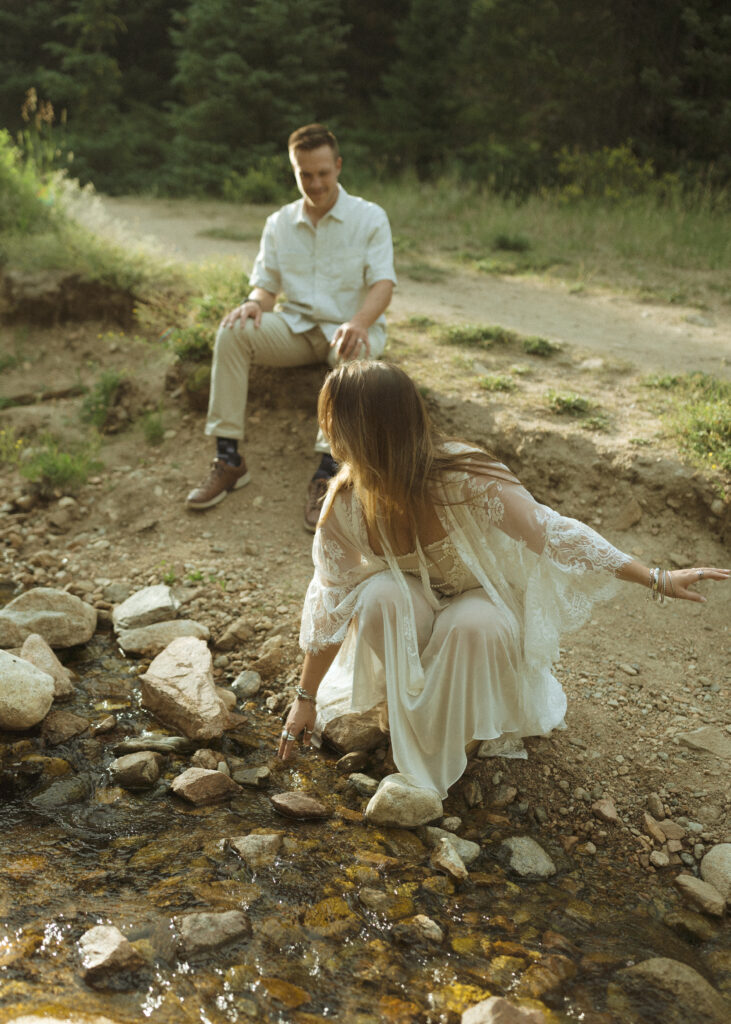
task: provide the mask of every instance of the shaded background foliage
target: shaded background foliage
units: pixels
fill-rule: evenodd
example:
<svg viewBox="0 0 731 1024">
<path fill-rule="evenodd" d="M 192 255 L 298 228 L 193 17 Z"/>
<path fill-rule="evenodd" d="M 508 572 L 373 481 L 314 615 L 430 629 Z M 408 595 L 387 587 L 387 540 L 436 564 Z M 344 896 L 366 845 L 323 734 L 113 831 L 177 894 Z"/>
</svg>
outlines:
<svg viewBox="0 0 731 1024">
<path fill-rule="evenodd" d="M 726 184 L 731 166 L 731 14 L 720 0 L 510 0 L 256 0 L 137 0 L 5 0 L 0 11 L 0 123 L 14 134 L 25 128 L 20 112 L 29 87 L 54 105 L 59 141 L 74 154 L 72 174 L 112 194 L 138 190 L 172 193 L 252 194 L 268 200 L 287 187 L 285 138 L 298 124 L 321 119 L 340 134 L 347 159 L 377 176 L 407 170 L 426 180 L 447 171 L 505 192 L 522 194 L 560 181 L 562 156 L 622 148 L 659 174 L 672 172 L 685 181 Z"/>
</svg>

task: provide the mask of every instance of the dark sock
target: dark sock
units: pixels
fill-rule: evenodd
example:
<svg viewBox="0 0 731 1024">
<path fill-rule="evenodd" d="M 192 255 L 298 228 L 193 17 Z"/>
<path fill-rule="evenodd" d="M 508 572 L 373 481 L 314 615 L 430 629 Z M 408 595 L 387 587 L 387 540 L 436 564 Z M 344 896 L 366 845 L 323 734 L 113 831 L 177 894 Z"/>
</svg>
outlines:
<svg viewBox="0 0 731 1024">
<path fill-rule="evenodd" d="M 339 465 L 332 457 L 329 453 L 323 453 L 320 464 L 314 475 L 313 479 L 317 479 L 321 478 L 328 479 L 338 473 Z"/>
<path fill-rule="evenodd" d="M 240 465 L 241 461 L 241 457 L 238 452 L 238 439 L 216 437 L 217 457 L 234 466 Z"/>
</svg>

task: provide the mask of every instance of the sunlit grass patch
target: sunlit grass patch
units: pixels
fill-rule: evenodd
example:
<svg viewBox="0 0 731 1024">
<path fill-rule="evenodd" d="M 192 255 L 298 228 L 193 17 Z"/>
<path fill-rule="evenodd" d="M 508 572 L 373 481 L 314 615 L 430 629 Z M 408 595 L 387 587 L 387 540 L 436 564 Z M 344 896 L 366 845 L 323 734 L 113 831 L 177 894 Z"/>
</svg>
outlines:
<svg viewBox="0 0 731 1024">
<path fill-rule="evenodd" d="M 508 392 L 516 389 L 517 384 L 512 376 L 501 374 L 490 374 L 481 376 L 478 380 L 478 384 L 481 389 L 491 392 Z"/>
<path fill-rule="evenodd" d="M 560 351 L 560 345 L 552 342 L 540 336 L 530 336 L 522 338 L 521 344 L 524 350 L 527 354 L 543 357 L 548 357 Z"/>
<path fill-rule="evenodd" d="M 497 325 L 463 324 L 447 326 L 440 331 L 438 340 L 445 344 L 486 350 L 498 345 L 520 347 L 526 354 L 547 357 L 558 351 L 561 347 L 545 338 L 537 336 L 525 336 L 513 330 Z"/>
<path fill-rule="evenodd" d="M 83 422 L 89 423 L 98 430 L 103 431 L 108 424 L 114 407 L 122 390 L 128 385 L 128 379 L 126 375 L 113 370 L 103 372 L 95 386 L 86 394 L 81 407 L 81 418 Z"/>
<path fill-rule="evenodd" d="M 681 449 L 693 459 L 714 470 L 731 471 L 731 383 L 714 377 L 708 374 L 698 372 L 694 374 L 654 376 L 647 377 L 643 382 L 645 387 L 669 393 L 656 407 L 656 411 L 662 418 Z"/>
<path fill-rule="evenodd" d="M 402 275 L 418 282 L 431 283 L 435 283 L 444 279 L 448 272 L 443 268 L 435 265 L 426 261 L 413 261 L 411 262 L 398 264 L 398 272 Z"/>
<path fill-rule="evenodd" d="M 592 404 L 589 400 L 575 392 L 571 391 L 557 391 L 553 389 L 549 389 L 546 396 L 549 407 L 555 414 L 578 417 L 582 417 L 589 413 L 592 408 Z"/>
</svg>

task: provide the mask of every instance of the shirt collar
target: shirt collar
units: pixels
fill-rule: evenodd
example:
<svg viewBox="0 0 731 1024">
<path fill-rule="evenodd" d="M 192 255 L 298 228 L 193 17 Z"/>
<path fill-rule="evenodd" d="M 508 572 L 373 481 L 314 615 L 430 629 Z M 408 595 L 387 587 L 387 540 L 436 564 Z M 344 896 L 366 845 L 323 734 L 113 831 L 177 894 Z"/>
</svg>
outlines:
<svg viewBox="0 0 731 1024">
<path fill-rule="evenodd" d="M 338 183 L 338 198 L 335 204 L 321 220 L 321 222 L 329 217 L 331 217 L 339 221 L 343 221 L 345 217 L 345 208 L 350 197 L 344 187 Z M 297 215 L 297 224 L 303 223 L 313 227 L 312 222 L 305 212 L 304 200 L 302 197 L 299 201 L 299 207 Z"/>
</svg>

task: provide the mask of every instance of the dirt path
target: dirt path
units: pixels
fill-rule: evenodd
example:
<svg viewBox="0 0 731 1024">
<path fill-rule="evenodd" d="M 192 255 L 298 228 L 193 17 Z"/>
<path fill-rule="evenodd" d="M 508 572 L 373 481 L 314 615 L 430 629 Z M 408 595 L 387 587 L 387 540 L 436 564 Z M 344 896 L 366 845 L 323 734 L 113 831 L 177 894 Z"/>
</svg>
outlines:
<svg viewBox="0 0 731 1024">
<path fill-rule="evenodd" d="M 392 321 L 418 313 L 438 320 L 498 324 L 527 335 L 540 335 L 635 366 L 645 372 L 681 373 L 698 370 L 731 377 L 731 319 L 718 312 L 702 312 L 691 307 L 639 303 L 627 297 L 596 289 L 573 294 L 560 282 L 498 277 L 459 270 L 437 285 L 415 282 L 402 274 L 391 308 Z M 249 270 L 256 254 L 260 230 L 268 210 L 262 207 L 242 207 L 223 203 L 123 198 L 104 198 L 104 208 L 127 227 L 132 235 L 150 237 L 168 254 L 187 262 L 224 257 L 240 260 Z M 236 232 L 243 237 L 238 241 L 207 236 L 206 232 Z"/>
</svg>

